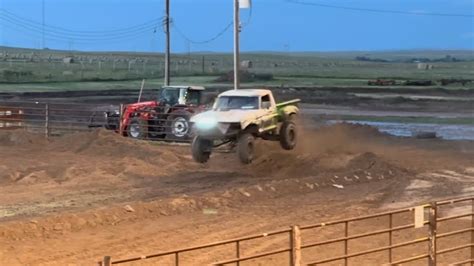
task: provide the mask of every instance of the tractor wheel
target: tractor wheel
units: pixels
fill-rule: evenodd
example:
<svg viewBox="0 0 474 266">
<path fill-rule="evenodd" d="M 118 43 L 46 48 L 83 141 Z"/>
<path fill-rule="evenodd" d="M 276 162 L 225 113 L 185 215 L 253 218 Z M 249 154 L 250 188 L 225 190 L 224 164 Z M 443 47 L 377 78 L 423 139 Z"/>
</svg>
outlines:
<svg viewBox="0 0 474 266">
<path fill-rule="evenodd" d="M 132 118 L 127 128 L 127 136 L 134 139 L 146 139 L 148 136 L 148 122 L 138 117 L 133 117 L 135 118 Z"/>
<path fill-rule="evenodd" d="M 296 146 L 297 140 L 297 131 L 296 124 L 292 121 L 284 121 L 280 129 L 279 137 L 280 139 L 280 144 L 283 149 L 288 150 L 292 150 Z"/>
<path fill-rule="evenodd" d="M 166 139 L 170 140 L 179 141 L 185 141 L 191 138 L 191 133 L 190 114 L 186 112 L 181 113 L 171 114 L 167 117 L 166 130 Z"/>
<path fill-rule="evenodd" d="M 199 163 L 205 163 L 209 160 L 212 150 L 213 142 L 210 140 L 203 139 L 198 136 L 197 136 L 193 139 L 192 146 L 192 156 L 195 161 Z"/>
<path fill-rule="evenodd" d="M 244 133 L 238 138 L 237 149 L 237 153 L 240 160 L 243 164 L 250 164 L 253 160 L 255 157 L 255 138 L 252 134 L 248 133 Z"/>
</svg>

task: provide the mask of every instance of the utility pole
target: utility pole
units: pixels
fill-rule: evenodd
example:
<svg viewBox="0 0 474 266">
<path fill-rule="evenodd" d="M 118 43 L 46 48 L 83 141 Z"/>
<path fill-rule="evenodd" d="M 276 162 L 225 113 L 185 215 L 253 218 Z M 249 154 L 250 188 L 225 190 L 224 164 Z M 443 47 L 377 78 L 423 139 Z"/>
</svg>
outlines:
<svg viewBox="0 0 474 266">
<path fill-rule="evenodd" d="M 169 87 L 170 83 L 170 0 L 165 0 L 166 5 L 165 10 L 166 10 L 165 21 L 166 44 L 165 59 L 165 66 L 164 81 L 164 85 Z"/>
<path fill-rule="evenodd" d="M 240 31 L 239 12 L 239 0 L 234 0 L 234 90 L 235 90 L 239 89 L 240 85 L 239 74 L 240 58 L 239 53 L 239 35 Z"/>
<path fill-rule="evenodd" d="M 240 50 L 239 46 L 240 40 L 239 34 L 240 36 L 240 8 L 247 8 L 251 7 L 251 0 L 234 0 L 234 88 L 235 90 L 239 89 L 240 85 L 240 79 L 239 75 L 240 71 Z"/>
</svg>

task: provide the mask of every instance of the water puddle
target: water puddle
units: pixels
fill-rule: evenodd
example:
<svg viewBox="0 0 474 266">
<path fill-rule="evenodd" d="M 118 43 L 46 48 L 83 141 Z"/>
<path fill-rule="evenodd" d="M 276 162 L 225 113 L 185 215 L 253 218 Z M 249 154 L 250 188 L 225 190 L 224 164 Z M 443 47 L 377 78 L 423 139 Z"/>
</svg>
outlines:
<svg viewBox="0 0 474 266">
<path fill-rule="evenodd" d="M 440 124 L 418 123 L 408 123 L 386 122 L 358 121 L 352 120 L 329 120 L 327 124 L 333 124 L 340 123 L 344 122 L 353 124 L 366 125 L 378 128 L 379 131 L 390 134 L 395 136 L 408 137 L 412 137 L 421 132 L 436 132 L 436 136 L 439 138 L 449 140 L 474 140 L 474 125 L 446 125 Z"/>
</svg>

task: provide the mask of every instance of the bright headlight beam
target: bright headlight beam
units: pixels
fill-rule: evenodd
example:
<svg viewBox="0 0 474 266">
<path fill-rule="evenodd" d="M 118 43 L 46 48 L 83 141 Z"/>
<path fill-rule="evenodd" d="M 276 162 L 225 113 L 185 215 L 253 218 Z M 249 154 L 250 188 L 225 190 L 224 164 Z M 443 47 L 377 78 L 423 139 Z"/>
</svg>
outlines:
<svg viewBox="0 0 474 266">
<path fill-rule="evenodd" d="M 196 121 L 196 127 L 200 129 L 210 129 L 216 126 L 217 124 L 217 120 L 213 118 L 208 117 L 204 117 Z"/>
</svg>

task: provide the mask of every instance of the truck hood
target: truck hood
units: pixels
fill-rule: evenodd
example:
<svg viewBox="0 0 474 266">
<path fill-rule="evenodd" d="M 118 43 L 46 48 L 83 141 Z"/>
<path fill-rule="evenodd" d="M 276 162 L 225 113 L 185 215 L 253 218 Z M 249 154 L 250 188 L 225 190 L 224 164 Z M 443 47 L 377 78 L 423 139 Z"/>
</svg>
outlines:
<svg viewBox="0 0 474 266">
<path fill-rule="evenodd" d="M 254 121 L 258 118 L 267 112 L 264 110 L 231 110 L 227 111 L 209 111 L 196 115 L 191 118 L 191 122 L 196 123 L 200 123 L 198 122 L 203 120 L 210 121 L 214 121 L 218 123 L 237 123 L 241 124 L 241 128 L 245 128 Z"/>
</svg>

